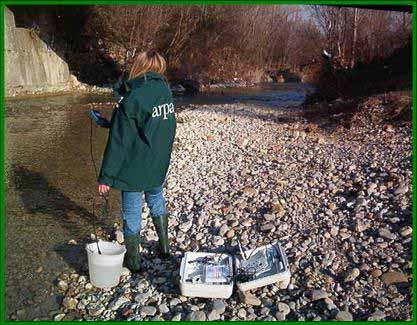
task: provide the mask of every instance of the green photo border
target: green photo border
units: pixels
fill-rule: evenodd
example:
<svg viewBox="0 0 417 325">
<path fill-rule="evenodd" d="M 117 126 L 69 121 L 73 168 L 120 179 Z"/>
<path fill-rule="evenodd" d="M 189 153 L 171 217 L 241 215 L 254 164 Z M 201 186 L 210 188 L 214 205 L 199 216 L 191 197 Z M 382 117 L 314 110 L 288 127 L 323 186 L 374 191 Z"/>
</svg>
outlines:
<svg viewBox="0 0 417 325">
<path fill-rule="evenodd" d="M 87 0 L 83 1 L 77 0 L 0 0 L 1 11 L 0 15 L 1 37 L 0 47 L 2 55 L 0 55 L 0 78 L 2 86 L 0 92 L 1 102 L 0 125 L 0 162 L 3 168 L 1 168 L 0 177 L 1 186 L 0 191 L 0 234 L 1 238 L 0 245 L 0 275 L 1 279 L 0 294 L 0 323 L 8 324 L 14 322 L 5 320 L 5 279 L 4 275 L 5 241 L 5 215 L 4 156 L 5 152 L 4 135 L 5 84 L 4 73 L 4 6 L 9 5 L 83 5 L 100 4 L 104 5 L 143 4 L 189 5 L 196 4 L 212 4 L 223 5 L 238 4 L 242 5 L 259 4 L 269 5 L 276 4 L 287 5 L 291 4 L 306 5 L 320 4 L 369 5 L 407 5 L 412 7 L 412 49 L 413 53 L 412 64 L 412 101 L 413 105 L 412 116 L 412 172 L 413 176 L 412 187 L 416 189 L 417 183 L 417 179 L 415 175 L 417 164 L 416 156 L 417 152 L 416 136 L 416 132 L 417 115 L 415 111 L 416 107 L 416 67 L 417 59 L 416 50 L 416 31 L 417 25 L 415 13 L 416 13 L 417 1 L 387 0 L 318 0 L 314 1 L 300 0 L 285 0 L 281 1 L 273 0 L 220 0 L 216 1 L 212 0 L 185 0 L 181 1 L 177 0 L 157 0 L 153 1 L 145 0 L 119 0 Z M 416 270 L 417 255 L 416 257 L 417 248 L 416 235 L 415 231 L 417 222 L 416 218 L 417 212 L 416 201 L 417 193 L 413 191 L 412 196 L 413 200 L 412 213 L 413 240 L 412 241 L 412 261 L 413 265 L 412 276 L 412 321 L 389 321 L 383 322 L 388 324 L 411 323 L 416 323 L 417 319 L 417 312 L 415 295 L 417 291 Z M 355 321 L 355 323 L 367 324 L 375 322 L 361 321 Z M 106 324 L 125 323 L 120 321 L 110 321 Z M 301 322 L 293 321 L 285 321 L 285 323 L 295 324 Z M 335 323 L 330 321 L 322 321 L 319 323 L 325 323 L 330 324 Z M 32 321 L 21 321 L 20 324 L 32 323 Z M 41 321 L 37 323 L 49 323 L 52 321 Z M 79 322 L 72 321 L 67 323 L 78 324 Z M 307 321 L 303 323 L 317 323 L 312 321 Z M 253 323 L 265 323 L 260 321 L 254 321 Z M 247 323 L 242 321 L 236 321 L 236 323 Z"/>
</svg>

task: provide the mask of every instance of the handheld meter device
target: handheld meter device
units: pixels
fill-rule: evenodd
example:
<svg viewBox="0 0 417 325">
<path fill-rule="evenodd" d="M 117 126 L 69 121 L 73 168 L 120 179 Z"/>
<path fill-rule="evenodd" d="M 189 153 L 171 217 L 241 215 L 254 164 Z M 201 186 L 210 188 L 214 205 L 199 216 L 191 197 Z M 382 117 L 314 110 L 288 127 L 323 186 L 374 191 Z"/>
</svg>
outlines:
<svg viewBox="0 0 417 325">
<path fill-rule="evenodd" d="M 88 113 L 89 117 L 98 125 L 101 127 L 106 128 L 110 128 L 110 122 L 106 119 L 102 117 L 100 112 L 96 110 L 90 110 Z"/>
</svg>

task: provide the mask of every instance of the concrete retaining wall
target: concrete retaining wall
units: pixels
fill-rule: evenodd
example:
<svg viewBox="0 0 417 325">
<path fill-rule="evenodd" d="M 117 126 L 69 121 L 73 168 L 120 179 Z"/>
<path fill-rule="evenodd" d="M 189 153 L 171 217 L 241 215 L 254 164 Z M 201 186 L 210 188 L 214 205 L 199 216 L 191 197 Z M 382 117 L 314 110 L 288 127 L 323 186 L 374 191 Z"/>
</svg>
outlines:
<svg viewBox="0 0 417 325">
<path fill-rule="evenodd" d="M 28 29 L 16 27 L 13 13 L 5 6 L 4 18 L 5 36 L 5 92 L 6 97 L 16 95 L 22 93 L 28 93 L 47 92 L 63 90 L 68 87 L 74 80 L 69 71 L 67 63 L 62 59 L 39 38 L 35 32 Z"/>
</svg>

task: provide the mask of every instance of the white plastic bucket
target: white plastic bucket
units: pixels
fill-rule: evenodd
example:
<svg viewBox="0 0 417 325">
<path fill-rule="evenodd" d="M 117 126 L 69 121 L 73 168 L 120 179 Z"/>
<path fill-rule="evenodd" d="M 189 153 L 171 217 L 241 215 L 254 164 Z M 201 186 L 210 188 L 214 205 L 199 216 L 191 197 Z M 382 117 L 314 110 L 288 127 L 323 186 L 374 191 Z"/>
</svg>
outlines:
<svg viewBox="0 0 417 325">
<path fill-rule="evenodd" d="M 93 285 L 99 288 L 110 288 L 116 286 L 119 282 L 122 269 L 123 261 L 126 250 L 125 246 L 116 243 L 101 241 L 98 242 L 101 254 L 98 253 L 97 244 L 96 242 L 88 244 L 86 246 L 88 257 L 88 262 L 90 281 Z"/>
</svg>

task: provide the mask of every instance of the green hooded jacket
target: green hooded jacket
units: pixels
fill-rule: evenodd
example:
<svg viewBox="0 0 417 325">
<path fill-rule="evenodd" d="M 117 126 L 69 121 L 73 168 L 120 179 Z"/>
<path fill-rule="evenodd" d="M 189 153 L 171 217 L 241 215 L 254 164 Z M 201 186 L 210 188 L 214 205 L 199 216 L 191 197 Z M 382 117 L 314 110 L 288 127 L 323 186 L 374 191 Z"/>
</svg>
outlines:
<svg viewBox="0 0 417 325">
<path fill-rule="evenodd" d="M 127 81 L 119 81 L 113 88 L 119 100 L 119 104 L 112 114 L 111 123 L 108 140 L 104 155 L 98 182 L 123 191 L 146 191 L 159 186 L 163 184 L 168 170 L 176 129 L 176 123 L 172 93 L 163 75 L 153 72 L 148 73 Z"/>
</svg>

